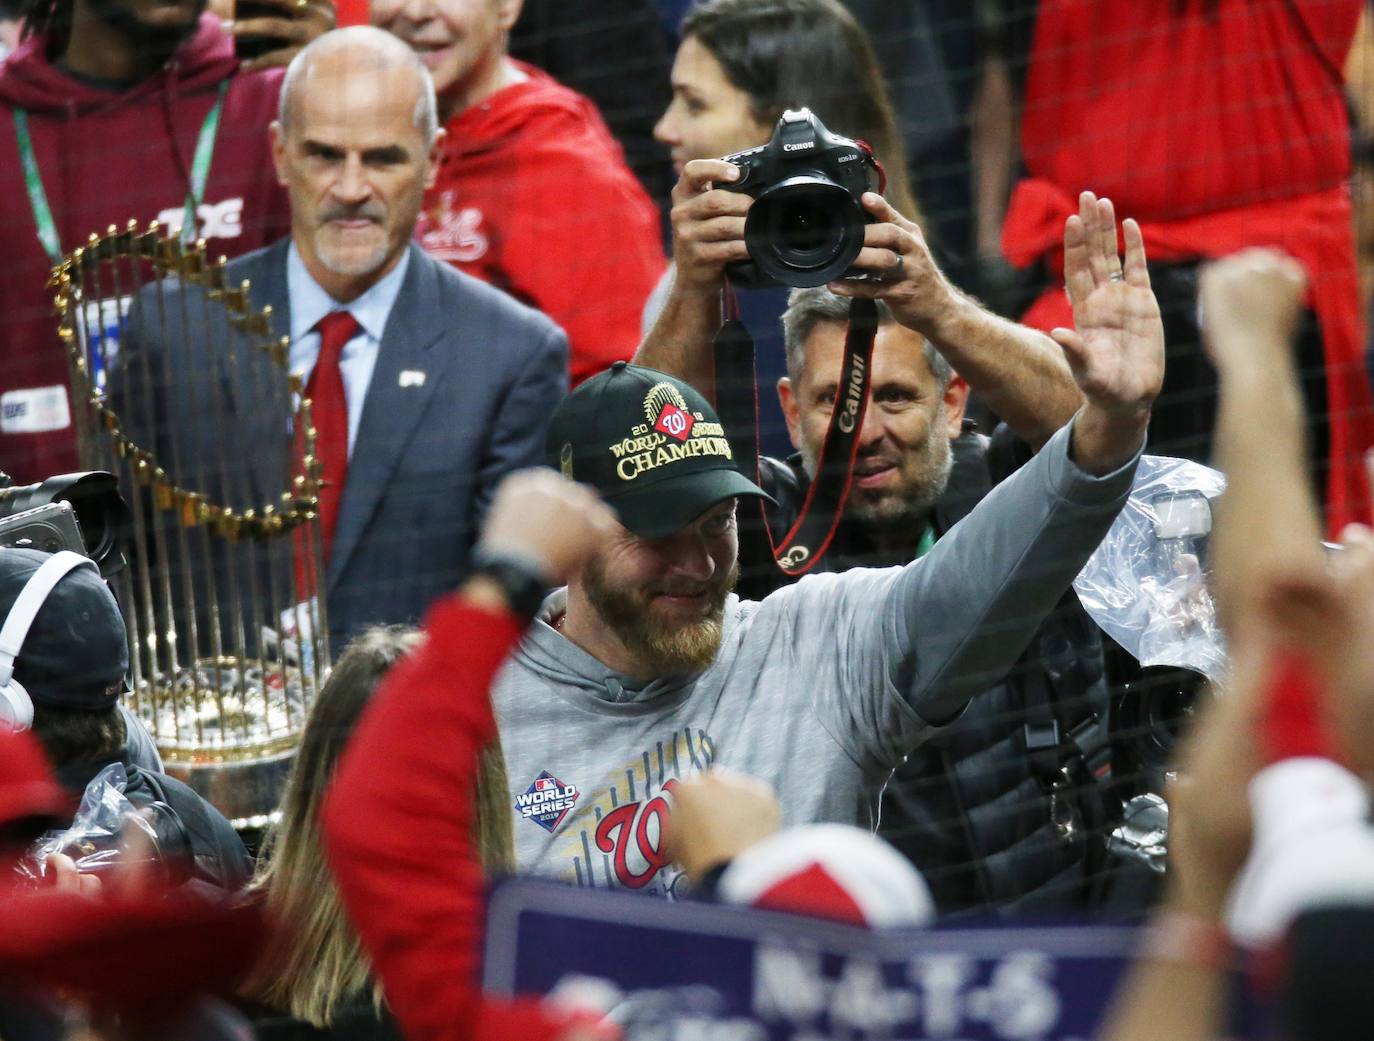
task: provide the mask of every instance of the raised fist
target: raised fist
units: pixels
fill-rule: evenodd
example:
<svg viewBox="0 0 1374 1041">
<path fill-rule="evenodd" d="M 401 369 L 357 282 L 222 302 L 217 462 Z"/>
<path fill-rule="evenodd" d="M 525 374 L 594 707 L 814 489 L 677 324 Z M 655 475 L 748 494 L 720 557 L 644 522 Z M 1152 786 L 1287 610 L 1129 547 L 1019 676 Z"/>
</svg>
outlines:
<svg viewBox="0 0 1374 1041">
<path fill-rule="evenodd" d="M 539 565 L 551 584 L 564 584 L 618 527 L 613 511 L 590 490 L 546 469 L 531 469 L 511 474 L 499 484 L 482 532 L 480 545 L 494 553 L 507 553 L 528 558 Z"/>
<path fill-rule="evenodd" d="M 682 781 L 674 787 L 672 810 L 668 820 L 665 840 L 668 853 L 684 870 L 690 878 L 698 878 L 712 867 L 730 860 L 757 842 L 776 832 L 780 825 L 780 807 L 772 788 L 764 782 L 751 776 L 717 768 Z"/>
<path fill-rule="evenodd" d="M 1249 359 L 1262 364 L 1262 352 L 1277 349 L 1289 356 L 1306 289 L 1306 278 L 1299 263 L 1275 249 L 1251 248 L 1211 263 L 1202 269 L 1199 284 L 1199 310 L 1206 345 L 1213 364 L 1219 368 Z"/>
</svg>

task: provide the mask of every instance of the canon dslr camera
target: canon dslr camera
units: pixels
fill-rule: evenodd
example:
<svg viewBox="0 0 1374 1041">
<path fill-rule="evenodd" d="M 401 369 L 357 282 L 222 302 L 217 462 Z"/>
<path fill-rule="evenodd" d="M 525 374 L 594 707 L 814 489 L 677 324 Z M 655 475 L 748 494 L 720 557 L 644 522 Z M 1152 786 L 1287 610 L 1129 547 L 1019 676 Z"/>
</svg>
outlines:
<svg viewBox="0 0 1374 1041">
<path fill-rule="evenodd" d="M 27 548 L 49 553 L 68 550 L 89 556 L 97 565 L 107 581 L 126 567 L 124 548 L 131 535 L 131 514 L 118 489 L 117 479 L 109 472 L 95 471 L 57 475 L 39 483 L 15 487 L 7 474 L 0 470 L 0 548 Z"/>
<path fill-rule="evenodd" d="M 877 164 L 867 145 L 830 133 L 808 108 L 784 111 L 768 144 L 723 157 L 741 169 L 739 180 L 718 187 L 751 195 L 755 200 L 746 218 L 745 239 L 751 259 L 728 264 L 727 274 L 734 285 L 744 288 L 771 286 L 814 287 L 848 276 L 863 275 L 851 267 L 863 245 L 864 227 L 873 220 L 859 201 L 864 192 L 878 189 Z"/>
</svg>

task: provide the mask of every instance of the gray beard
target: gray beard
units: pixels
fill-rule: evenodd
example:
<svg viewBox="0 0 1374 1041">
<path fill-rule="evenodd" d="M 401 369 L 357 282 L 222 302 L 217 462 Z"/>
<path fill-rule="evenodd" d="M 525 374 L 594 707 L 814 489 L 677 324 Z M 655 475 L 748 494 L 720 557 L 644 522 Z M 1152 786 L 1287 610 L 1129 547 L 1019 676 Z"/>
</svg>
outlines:
<svg viewBox="0 0 1374 1041">
<path fill-rule="evenodd" d="M 866 502 L 860 493 L 852 491 L 845 512 L 869 533 L 880 534 L 910 532 L 918 536 L 918 528 L 924 528 L 931 511 L 946 489 L 952 468 L 953 453 L 947 450 L 929 482 L 914 490 L 904 499 L 886 499 L 876 502 Z"/>
<path fill-rule="evenodd" d="M 909 532 L 916 538 L 926 523 L 931 510 L 946 490 L 952 469 L 953 455 L 951 442 L 941 433 L 945 424 L 946 408 L 942 402 L 932 427 L 931 434 L 922 452 L 923 460 L 928 464 L 929 479 L 918 487 L 907 489 L 903 498 L 886 497 L 874 502 L 865 501 L 862 491 L 852 488 L 844 513 L 872 536 Z M 804 471 L 814 481 L 816 470 L 816 457 L 808 447 L 801 450 Z"/>
</svg>

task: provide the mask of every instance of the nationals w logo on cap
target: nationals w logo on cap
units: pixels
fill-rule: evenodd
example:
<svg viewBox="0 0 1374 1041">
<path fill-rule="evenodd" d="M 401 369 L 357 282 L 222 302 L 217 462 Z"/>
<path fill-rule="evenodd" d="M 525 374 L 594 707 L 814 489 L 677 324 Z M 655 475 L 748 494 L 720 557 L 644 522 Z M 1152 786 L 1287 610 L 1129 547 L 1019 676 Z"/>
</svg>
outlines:
<svg viewBox="0 0 1374 1041">
<path fill-rule="evenodd" d="M 688 411 L 688 407 L 684 397 L 671 383 L 661 382 L 653 387 L 645 399 L 645 416 L 651 420 L 653 429 L 683 443 L 689 439 L 695 419 Z"/>
<path fill-rule="evenodd" d="M 645 538 L 663 537 L 680 530 L 718 502 L 739 496 L 769 497 L 736 468 L 726 434 L 710 404 L 691 385 L 659 371 L 619 362 L 581 385 L 566 397 L 552 419 L 547 445 L 548 462 L 573 480 L 592 485 L 617 512 L 623 525 Z"/>
</svg>

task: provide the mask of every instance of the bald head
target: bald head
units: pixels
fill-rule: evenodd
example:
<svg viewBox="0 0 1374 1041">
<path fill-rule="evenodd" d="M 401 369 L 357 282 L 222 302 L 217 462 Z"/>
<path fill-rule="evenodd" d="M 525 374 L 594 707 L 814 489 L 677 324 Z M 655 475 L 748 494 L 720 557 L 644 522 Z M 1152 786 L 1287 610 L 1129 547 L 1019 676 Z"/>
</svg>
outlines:
<svg viewBox="0 0 1374 1041">
<path fill-rule="evenodd" d="M 414 92 L 413 125 L 422 133 L 426 146 L 433 144 L 438 128 L 435 91 L 429 71 L 411 48 L 391 34 L 369 26 L 353 26 L 326 33 L 301 50 L 290 64 L 283 81 L 279 98 L 278 121 L 283 129 L 289 132 L 299 106 L 299 96 L 313 81 L 322 81 L 323 89 L 334 91 L 341 82 L 367 72 L 372 72 L 394 82 L 396 72 L 410 72 L 413 76 Z"/>
<path fill-rule="evenodd" d="M 430 76 L 407 46 L 383 31 L 366 27 L 351 27 L 326 34 L 304 49 L 290 66 L 282 89 L 279 118 L 271 127 L 273 156 L 278 178 L 290 195 L 293 240 L 310 276 L 338 302 L 355 299 L 393 268 L 409 247 L 425 192 L 435 183 L 445 133 L 435 127 L 435 98 Z"/>
</svg>

